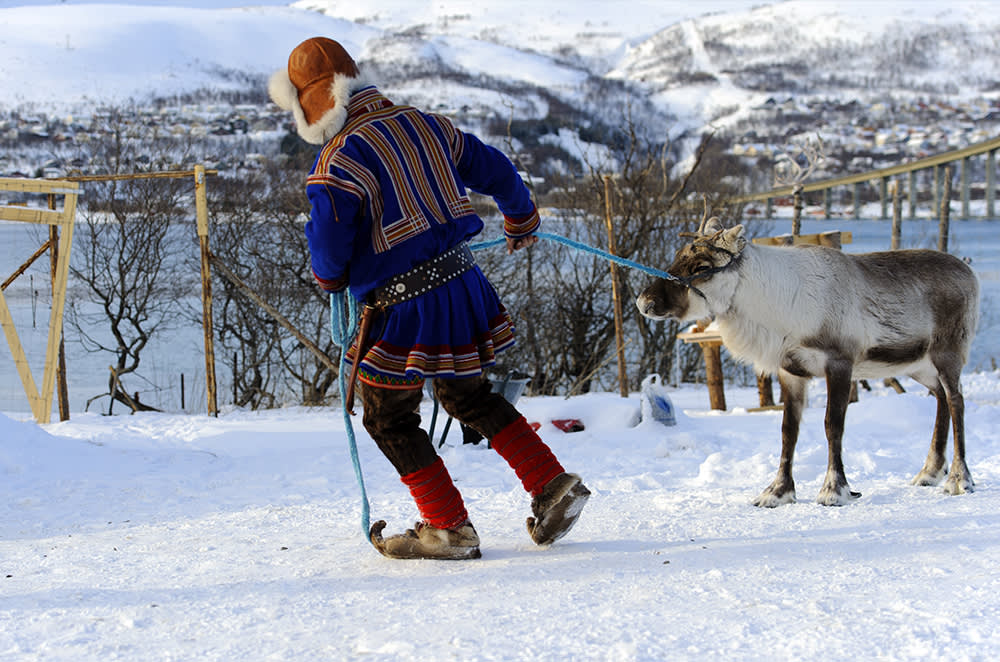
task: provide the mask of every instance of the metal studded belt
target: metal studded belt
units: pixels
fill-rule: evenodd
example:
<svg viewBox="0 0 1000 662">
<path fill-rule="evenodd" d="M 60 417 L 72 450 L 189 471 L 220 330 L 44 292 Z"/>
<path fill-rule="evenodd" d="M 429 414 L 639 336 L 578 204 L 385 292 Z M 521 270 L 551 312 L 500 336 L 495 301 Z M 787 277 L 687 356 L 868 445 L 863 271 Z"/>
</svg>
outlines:
<svg viewBox="0 0 1000 662">
<path fill-rule="evenodd" d="M 476 264 L 467 242 L 461 243 L 439 255 L 416 266 L 407 272 L 393 277 L 382 286 L 374 290 L 371 297 L 372 305 L 379 307 L 385 307 L 400 303 L 425 293 L 449 281 L 465 272 Z"/>
</svg>

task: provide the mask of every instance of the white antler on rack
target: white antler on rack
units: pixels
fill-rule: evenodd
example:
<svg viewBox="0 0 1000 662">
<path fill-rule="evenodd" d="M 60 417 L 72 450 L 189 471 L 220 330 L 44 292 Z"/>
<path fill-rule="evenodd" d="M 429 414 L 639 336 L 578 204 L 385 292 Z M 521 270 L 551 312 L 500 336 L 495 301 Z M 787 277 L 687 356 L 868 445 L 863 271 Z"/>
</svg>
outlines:
<svg viewBox="0 0 1000 662">
<path fill-rule="evenodd" d="M 775 187 L 800 185 L 806 181 L 826 159 L 825 146 L 818 134 L 815 140 L 807 140 L 802 143 L 791 145 L 794 149 L 784 155 L 784 159 L 780 161 L 775 170 Z M 804 168 L 800 162 L 800 158 L 805 162 Z"/>
</svg>

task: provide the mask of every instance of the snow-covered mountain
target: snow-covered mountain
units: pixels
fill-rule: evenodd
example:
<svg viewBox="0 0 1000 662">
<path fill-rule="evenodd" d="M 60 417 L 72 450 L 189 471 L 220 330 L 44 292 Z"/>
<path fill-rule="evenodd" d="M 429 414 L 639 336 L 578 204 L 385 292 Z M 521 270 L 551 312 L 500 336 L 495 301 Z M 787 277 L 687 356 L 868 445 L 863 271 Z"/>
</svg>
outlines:
<svg viewBox="0 0 1000 662">
<path fill-rule="evenodd" d="M 289 51 L 302 39 L 321 34 L 341 40 L 386 92 L 398 100 L 452 113 L 485 133 L 505 129 L 510 118 L 530 123 L 518 140 L 545 138 L 559 144 L 598 142 L 628 114 L 655 136 L 693 139 L 710 127 L 732 142 L 778 144 L 795 136 L 823 131 L 836 143 L 854 139 L 852 124 L 890 134 L 865 136 L 872 146 L 909 139 L 915 125 L 926 134 L 930 125 L 946 134 L 919 149 L 942 149 L 995 135 L 1000 107 L 1000 13 L 991 1 L 913 2 L 834 2 L 799 0 L 752 5 L 744 0 L 603 2 L 585 0 L 538 3 L 517 0 L 485 6 L 470 0 L 301 0 L 285 6 L 257 6 L 235 9 L 195 9 L 164 6 L 60 4 L 0 9 L 0 114 L 28 108 L 35 112 L 79 113 L 94 105 L 210 91 L 238 93 L 266 105 L 265 78 L 284 63 Z M 849 113 L 832 116 L 825 109 L 853 104 Z"/>
<path fill-rule="evenodd" d="M 687 20 L 667 27 L 626 52 L 610 75 L 642 83 L 663 106 L 678 112 L 688 109 L 691 116 L 702 121 L 725 118 L 768 96 L 819 97 L 903 101 L 917 97 L 963 99 L 989 95 L 996 99 L 1000 46 L 996 37 L 1000 16 L 993 3 L 902 3 L 820 2 L 800 0 L 759 7 L 752 10 Z"/>
</svg>

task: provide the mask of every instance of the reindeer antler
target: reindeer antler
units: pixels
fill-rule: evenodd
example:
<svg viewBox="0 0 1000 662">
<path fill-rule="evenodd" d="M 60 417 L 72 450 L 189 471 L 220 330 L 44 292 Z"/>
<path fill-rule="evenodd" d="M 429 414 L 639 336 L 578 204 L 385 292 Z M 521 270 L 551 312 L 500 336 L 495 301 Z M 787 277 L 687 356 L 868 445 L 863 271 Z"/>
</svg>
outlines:
<svg viewBox="0 0 1000 662">
<path fill-rule="evenodd" d="M 705 232 L 706 224 L 711 220 L 709 217 L 709 206 L 707 196 L 702 193 L 703 203 L 703 215 L 698 228 L 694 233 L 688 232 L 680 232 L 678 236 L 683 237 L 699 238 L 705 236 Z"/>
<path fill-rule="evenodd" d="M 815 142 L 808 140 L 800 144 L 791 146 L 796 148 L 794 153 L 785 155 L 786 159 L 780 163 L 782 174 L 775 172 L 775 186 L 795 186 L 804 183 L 825 160 L 825 145 L 817 134 Z M 797 159 L 800 155 L 805 158 L 805 167 L 801 166 Z"/>
</svg>

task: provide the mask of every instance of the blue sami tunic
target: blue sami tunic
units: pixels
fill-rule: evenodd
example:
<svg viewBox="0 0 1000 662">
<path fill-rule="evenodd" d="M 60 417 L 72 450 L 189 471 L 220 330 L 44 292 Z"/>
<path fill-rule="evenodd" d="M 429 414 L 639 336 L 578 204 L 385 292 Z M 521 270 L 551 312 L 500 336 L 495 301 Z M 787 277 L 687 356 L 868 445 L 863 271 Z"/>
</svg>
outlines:
<svg viewBox="0 0 1000 662">
<path fill-rule="evenodd" d="M 445 117 L 393 103 L 371 86 L 352 94 L 345 127 L 321 149 L 307 181 L 307 193 L 313 209 L 306 227 L 313 272 L 321 286 L 331 292 L 347 287 L 359 301 L 388 280 L 478 234 L 484 226 L 467 197 L 467 188 L 492 197 L 505 218 L 505 235 L 517 238 L 537 231 L 540 220 L 527 188 L 506 155 L 459 130 Z M 477 266 L 426 294 L 390 307 L 371 331 L 375 344 L 362 359 L 358 378 L 372 385 L 393 388 L 418 388 L 425 377 L 460 377 L 477 375 L 495 362 L 495 353 L 513 345 L 513 323 L 491 284 Z M 343 359 L 351 364 L 357 352 L 357 339 Z"/>
</svg>

